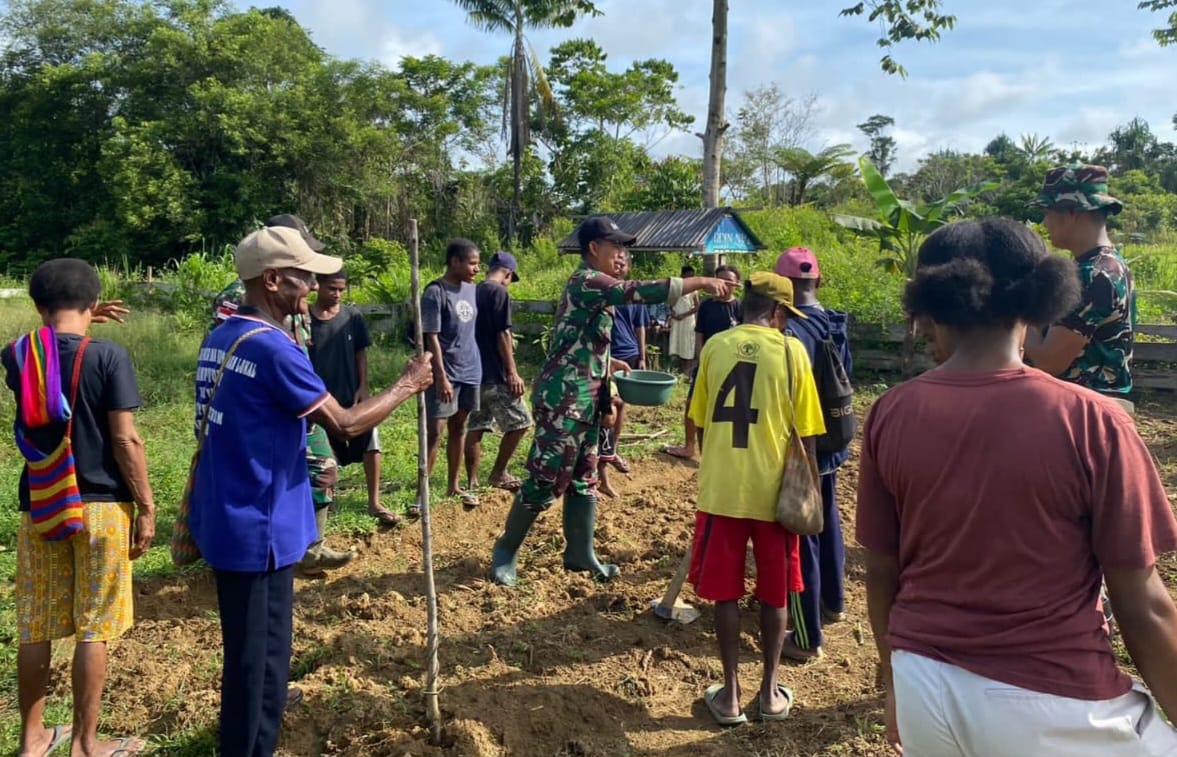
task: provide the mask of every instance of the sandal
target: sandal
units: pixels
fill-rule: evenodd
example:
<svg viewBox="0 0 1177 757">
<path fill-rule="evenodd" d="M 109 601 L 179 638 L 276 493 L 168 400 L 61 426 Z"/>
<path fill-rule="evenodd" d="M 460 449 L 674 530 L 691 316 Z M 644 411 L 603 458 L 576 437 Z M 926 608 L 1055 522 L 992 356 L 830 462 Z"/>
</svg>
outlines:
<svg viewBox="0 0 1177 757">
<path fill-rule="evenodd" d="M 773 713 L 764 711 L 759 696 L 757 698 L 757 716 L 760 721 L 765 722 L 773 722 L 786 720 L 789 716 L 794 702 L 794 695 L 791 689 L 779 684 L 777 684 L 777 691 L 786 699 L 786 707 L 781 711 Z"/>
<path fill-rule="evenodd" d="M 395 513 L 380 505 L 377 509 L 370 508 L 367 514 L 376 519 L 378 525 L 384 527 L 395 528 L 403 525 L 403 519 Z"/>
<path fill-rule="evenodd" d="M 124 737 L 114 741 L 117 745 L 115 749 L 111 751 L 109 757 L 126 757 L 139 754 L 143 752 L 147 749 L 147 744 L 144 740 L 137 737 Z"/>
<path fill-rule="evenodd" d="M 420 503 L 414 502 L 407 506 L 405 514 L 409 519 L 417 519 L 421 517 L 421 507 Z"/>
<path fill-rule="evenodd" d="M 46 757 L 52 754 L 64 744 L 70 743 L 72 736 L 72 725 L 58 725 L 52 727 L 52 739 L 43 754 Z"/>
<path fill-rule="evenodd" d="M 459 497 L 463 507 L 467 510 L 472 510 L 476 508 L 481 504 L 478 495 L 472 492 L 459 492 Z"/>
<path fill-rule="evenodd" d="M 704 702 L 712 717 L 718 725 L 728 727 L 743 724 L 748 722 L 747 714 L 741 709 L 736 715 L 725 715 L 720 712 L 714 702 L 718 694 L 723 688 L 723 684 L 713 684 L 705 691 L 704 698 Z"/>
<path fill-rule="evenodd" d="M 631 471 L 631 467 L 620 455 L 616 455 L 607 462 L 614 467 L 618 471 L 623 474 L 629 474 Z"/>
<path fill-rule="evenodd" d="M 488 481 L 491 486 L 505 491 L 514 493 L 521 489 L 523 484 L 522 480 L 509 474 L 505 474 L 499 481 L 492 480 Z"/>
</svg>

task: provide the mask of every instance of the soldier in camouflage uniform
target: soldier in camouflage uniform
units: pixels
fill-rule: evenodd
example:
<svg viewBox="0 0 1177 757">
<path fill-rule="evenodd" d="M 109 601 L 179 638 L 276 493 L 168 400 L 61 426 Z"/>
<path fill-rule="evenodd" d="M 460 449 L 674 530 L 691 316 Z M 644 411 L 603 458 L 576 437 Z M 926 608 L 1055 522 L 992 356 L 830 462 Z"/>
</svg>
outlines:
<svg viewBox="0 0 1177 757">
<path fill-rule="evenodd" d="M 557 497 L 564 496 L 563 528 L 566 541 L 563 564 L 567 570 L 586 571 L 604 581 L 617 576 L 617 567 L 599 562 L 593 546 L 597 499 L 597 454 L 600 414 L 611 400 L 607 395 L 611 365 L 609 350 L 614 306 L 630 303 L 673 303 L 684 294 L 703 289 L 724 296 L 731 284 L 715 278 L 666 279 L 654 281 L 621 281 L 615 278 L 619 256 L 637 240 L 605 217 L 588 218 L 577 231 L 583 259 L 565 287 L 556 312 L 548 353 L 531 394 L 536 429 L 526 465 L 528 475 L 508 514 L 503 534 L 495 542 L 492 558 L 494 581 L 509 586 L 515 582 L 517 552 L 538 515 L 549 508 Z"/>
<path fill-rule="evenodd" d="M 1102 166 L 1073 164 L 1053 169 L 1047 174 L 1042 192 L 1033 204 L 1045 209 L 1044 224 L 1054 246 L 1071 252 L 1076 261 L 1082 288 L 1081 302 L 1073 312 L 1045 331 L 1031 330 L 1025 342 L 1025 355 L 1033 365 L 1064 380 L 1080 384 L 1116 400 L 1128 410 L 1132 409 L 1125 396 L 1132 390 L 1130 364 L 1132 359 L 1135 295 L 1131 273 L 1125 261 L 1107 235 L 1106 217 L 1121 212 L 1122 204 L 1108 193 L 1108 171 Z"/>
<path fill-rule="evenodd" d="M 318 531 L 318 538 L 308 549 L 298 567 L 299 573 L 305 577 L 318 577 L 324 575 L 325 570 L 343 567 L 355 557 L 355 551 L 340 552 L 325 545 L 324 536 L 328 509 L 333 502 L 335 488 L 338 478 L 338 467 L 326 432 L 321 426 L 308 422 L 306 446 L 308 468 Z M 245 294 L 244 284 L 239 278 L 217 294 L 213 302 L 213 320 L 210 330 L 226 320 L 236 312 Z M 300 231 L 311 248 L 317 252 L 324 248 L 323 243 L 311 236 L 304 222 L 296 216 L 280 215 L 268 220 L 266 226 L 286 226 Z M 312 338 L 307 312 L 288 318 L 287 325 L 296 341 L 306 353 Z"/>
</svg>

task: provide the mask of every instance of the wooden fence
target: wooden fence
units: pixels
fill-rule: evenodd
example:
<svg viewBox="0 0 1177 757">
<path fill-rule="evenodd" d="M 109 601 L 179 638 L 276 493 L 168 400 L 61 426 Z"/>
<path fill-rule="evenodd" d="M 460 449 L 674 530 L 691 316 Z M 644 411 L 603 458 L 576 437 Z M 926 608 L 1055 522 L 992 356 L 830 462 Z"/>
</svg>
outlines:
<svg viewBox="0 0 1177 757">
<path fill-rule="evenodd" d="M 1137 338 L 1134 354 L 1133 378 L 1136 388 L 1177 390 L 1177 325 L 1138 324 L 1136 328 Z M 883 326 L 851 322 L 850 333 L 856 372 L 896 372 L 900 370 L 901 350 L 905 327 L 901 324 Z M 525 337 L 541 334 L 555 310 L 555 303 L 550 301 L 513 300 L 513 310 L 516 316 L 515 332 Z M 371 329 L 387 333 L 397 331 L 411 316 L 411 308 L 407 303 L 399 305 L 363 305 L 357 307 L 368 317 Z M 932 362 L 921 346 L 917 351 L 915 367 L 922 371 L 932 367 Z"/>
</svg>

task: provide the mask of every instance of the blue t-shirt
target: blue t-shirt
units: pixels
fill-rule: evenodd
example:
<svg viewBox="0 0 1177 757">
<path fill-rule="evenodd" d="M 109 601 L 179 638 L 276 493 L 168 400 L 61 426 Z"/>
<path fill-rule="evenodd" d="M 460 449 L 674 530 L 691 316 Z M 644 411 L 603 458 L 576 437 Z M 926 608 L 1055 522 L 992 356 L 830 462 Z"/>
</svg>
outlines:
<svg viewBox="0 0 1177 757">
<path fill-rule="evenodd" d="M 841 311 L 827 310 L 819 304 L 797 306 L 799 310 L 807 316 L 807 320 L 790 318 L 784 332 L 800 340 L 805 347 L 812 365 L 815 358 L 818 343 L 828 337 L 834 342 L 841 362 L 848 375 L 852 373 L 852 359 L 849 347 L 847 314 Z M 821 473 L 826 474 L 836 470 L 850 457 L 848 448 L 835 453 L 818 453 L 816 462 Z"/>
<path fill-rule="evenodd" d="M 202 555 L 213 568 L 227 571 L 258 572 L 286 567 L 300 560 L 317 535 L 306 458 L 306 416 L 321 406 L 329 395 L 306 355 L 289 334 L 243 308 L 207 336 L 199 354 L 196 378 L 196 424 L 198 430 L 218 371 L 226 353 L 241 335 L 260 327 L 265 329 L 242 342 L 231 358 L 212 399 L 207 432 L 195 474 L 191 497 L 190 528 Z"/>
<path fill-rule="evenodd" d="M 639 356 L 639 347 L 636 334 L 637 328 L 650 326 L 650 319 L 648 309 L 645 304 L 616 305 L 613 327 L 611 337 L 611 356 L 619 360 L 628 360 Z"/>
<path fill-rule="evenodd" d="M 428 285 L 422 293 L 421 300 L 422 329 L 424 334 L 438 333 L 442 350 L 444 367 L 450 382 L 477 385 L 482 383 L 482 368 L 476 333 L 477 309 L 476 287 L 472 283 L 463 282 L 455 286 L 439 278 Z"/>
</svg>

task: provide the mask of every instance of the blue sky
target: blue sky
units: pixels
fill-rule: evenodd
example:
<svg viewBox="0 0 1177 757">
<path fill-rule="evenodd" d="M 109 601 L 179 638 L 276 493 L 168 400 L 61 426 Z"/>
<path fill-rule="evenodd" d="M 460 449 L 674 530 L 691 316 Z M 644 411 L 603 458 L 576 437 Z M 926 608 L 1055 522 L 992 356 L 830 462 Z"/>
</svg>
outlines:
<svg viewBox="0 0 1177 757">
<path fill-rule="evenodd" d="M 883 74 L 879 68 L 878 28 L 863 19 L 840 19 L 838 12 L 850 0 L 732 0 L 730 14 L 728 111 L 734 114 L 745 90 L 775 81 L 789 96 L 817 95 L 820 109 L 811 149 L 843 141 L 864 149 L 866 140 L 854 127 L 876 112 L 895 117 L 900 168 L 911 168 L 921 155 L 944 148 L 978 151 L 998 132 L 1043 134 L 1059 145 L 1103 143 L 1110 130 L 1136 116 L 1144 117 L 1163 140 L 1177 140 L 1172 121 L 1177 104 L 1174 95 L 1177 49 L 1160 49 L 1148 33 L 1163 17 L 1136 9 L 1136 0 L 989 0 L 946 0 L 947 9 L 958 17 L 958 26 L 935 45 L 906 43 L 897 52 L 910 74 L 907 80 Z M 374 59 L 395 67 L 401 56 L 430 54 L 491 64 L 509 49 L 510 36 L 485 34 L 467 25 L 464 13 L 448 0 L 287 0 L 285 4 L 327 52 L 340 57 Z M 583 20 L 571 29 L 530 33 L 529 39 L 546 60 L 548 48 L 567 38 L 586 36 L 595 39 L 608 54 L 611 68 L 622 69 L 635 59 L 654 57 L 669 59 L 680 73 L 679 104 L 701 124 L 707 111 L 711 3 L 706 0 L 598 0 L 603 17 Z M 658 144 L 656 152 L 698 155 L 702 145 L 693 134 L 675 134 Z"/>
</svg>

